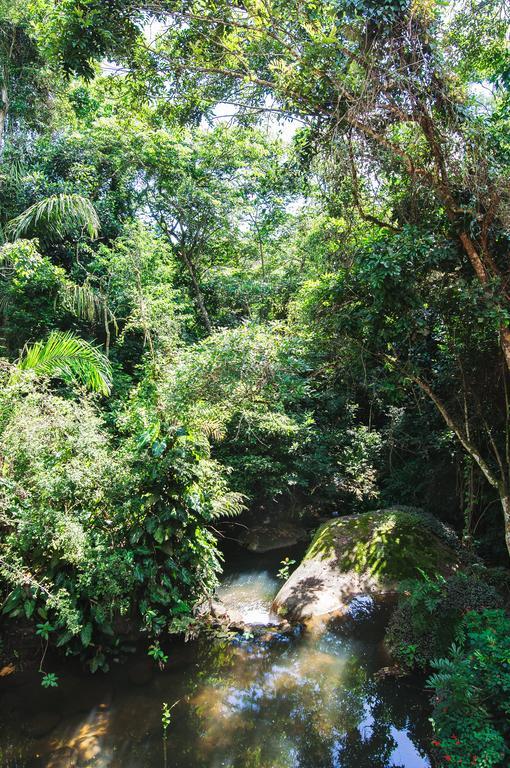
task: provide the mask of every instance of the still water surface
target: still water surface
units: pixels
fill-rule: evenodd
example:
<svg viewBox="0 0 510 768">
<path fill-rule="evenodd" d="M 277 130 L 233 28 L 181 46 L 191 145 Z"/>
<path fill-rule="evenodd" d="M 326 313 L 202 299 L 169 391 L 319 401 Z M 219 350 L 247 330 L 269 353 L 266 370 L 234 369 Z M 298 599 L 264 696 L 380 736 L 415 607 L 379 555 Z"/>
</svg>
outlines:
<svg viewBox="0 0 510 768">
<path fill-rule="evenodd" d="M 173 709 L 166 750 L 166 768 L 424 768 L 431 766 L 427 753 L 430 737 L 426 699 L 420 686 L 407 680 L 376 681 L 372 674 L 388 662 L 382 647 L 380 622 L 365 600 L 354 604 L 352 621 L 324 632 L 269 637 L 260 629 L 249 636 L 232 641 L 208 640 L 174 645 L 166 671 L 153 670 L 141 656 L 105 675 L 87 676 L 74 666 L 59 670 L 60 688 L 43 691 L 35 675 L 28 673 L 0 680 L 0 766 L 12 768 L 165 768 L 161 720 L 161 704 L 178 702 Z M 259 555 L 243 552 L 232 562 L 219 591 L 223 600 L 242 608 L 246 621 L 263 624 L 271 621 L 270 604 L 279 586 L 275 576 L 279 561 L 288 552 Z"/>
</svg>

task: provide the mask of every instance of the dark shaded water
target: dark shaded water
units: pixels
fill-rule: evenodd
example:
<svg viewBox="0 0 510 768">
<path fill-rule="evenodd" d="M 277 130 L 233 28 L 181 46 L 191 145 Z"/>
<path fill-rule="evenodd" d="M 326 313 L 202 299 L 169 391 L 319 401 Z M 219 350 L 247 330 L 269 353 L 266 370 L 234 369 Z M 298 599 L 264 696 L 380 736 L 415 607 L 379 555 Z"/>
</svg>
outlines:
<svg viewBox="0 0 510 768">
<path fill-rule="evenodd" d="M 87 676 L 71 666 L 59 671 L 61 681 L 58 689 L 42 690 L 37 675 L 30 673 L 0 679 L 0 766 L 24 768 L 165 768 L 161 720 L 162 702 L 174 706 L 167 742 L 167 768 L 420 768 L 431 766 L 426 751 L 430 738 L 426 697 L 420 687 L 408 681 L 374 681 L 373 672 L 388 663 L 382 647 L 380 622 L 363 600 L 355 606 L 358 619 L 353 618 L 348 627 L 333 627 L 324 633 L 308 633 L 288 638 L 279 635 L 271 640 L 258 633 L 230 642 L 218 640 L 173 645 L 167 670 L 160 672 L 139 656 L 106 675 Z M 269 620 L 270 602 L 278 587 L 275 575 L 282 553 L 259 556 L 244 551 L 225 578 L 221 590 L 224 599 L 243 607 L 249 620 L 263 623 Z"/>
</svg>

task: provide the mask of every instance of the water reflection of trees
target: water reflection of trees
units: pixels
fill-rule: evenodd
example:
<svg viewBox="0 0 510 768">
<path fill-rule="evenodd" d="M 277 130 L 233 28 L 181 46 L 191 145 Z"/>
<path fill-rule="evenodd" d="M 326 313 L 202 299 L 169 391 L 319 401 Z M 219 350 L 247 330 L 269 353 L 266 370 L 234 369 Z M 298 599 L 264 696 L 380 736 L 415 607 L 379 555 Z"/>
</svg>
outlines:
<svg viewBox="0 0 510 768">
<path fill-rule="evenodd" d="M 386 768 L 392 764 L 391 757 L 396 748 L 399 731 L 408 734 L 418 753 L 425 756 L 426 734 L 423 730 L 423 708 L 411 687 L 393 681 L 376 683 L 368 676 L 366 659 L 352 653 L 352 648 L 336 654 L 324 643 L 304 640 L 286 648 L 261 646 L 255 642 L 236 647 L 226 644 L 211 645 L 202 651 L 199 668 L 191 683 L 188 695 L 190 708 L 186 719 L 189 741 L 185 759 L 175 764 L 182 767 L 191 760 L 197 768 L 223 766 L 230 768 L 336 768 Z"/>
<path fill-rule="evenodd" d="M 373 672 L 380 664 L 375 646 L 365 639 L 357 641 L 330 633 L 315 637 L 308 635 L 267 645 L 256 639 L 235 644 L 209 639 L 174 651 L 173 666 L 146 685 L 133 686 L 123 669 L 99 691 L 99 679 L 87 691 L 79 679 L 52 694 L 62 696 L 63 710 L 77 713 L 63 721 L 57 732 L 50 734 L 45 755 L 39 765 L 68 766 L 70 754 L 80 767 L 137 768 L 141 765 L 162 768 L 161 701 L 180 701 L 173 711 L 168 736 L 168 768 L 366 768 L 420 765 L 418 754 L 425 754 L 428 739 L 424 706 L 415 689 L 406 681 L 374 681 Z M 407 734 L 417 750 L 416 757 L 399 761 L 394 753 L 400 733 Z M 1 733 L 0 746 L 9 742 L 8 734 Z M 41 710 L 34 697 L 34 712 Z M 104 708 L 92 706 L 104 701 Z"/>
</svg>

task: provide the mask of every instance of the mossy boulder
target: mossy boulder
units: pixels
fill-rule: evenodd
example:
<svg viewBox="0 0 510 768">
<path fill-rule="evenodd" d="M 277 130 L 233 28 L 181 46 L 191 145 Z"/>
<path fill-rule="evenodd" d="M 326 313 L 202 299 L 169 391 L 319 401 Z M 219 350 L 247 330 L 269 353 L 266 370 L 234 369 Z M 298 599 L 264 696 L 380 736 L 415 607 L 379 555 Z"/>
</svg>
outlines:
<svg viewBox="0 0 510 768">
<path fill-rule="evenodd" d="M 364 594 L 380 597 L 397 591 L 400 581 L 426 574 L 441 573 L 446 576 L 458 568 L 460 560 L 460 545 L 454 534 L 445 526 L 428 514 L 411 508 L 395 507 L 389 509 L 338 518 L 328 521 L 319 528 L 301 563 L 282 587 L 274 600 L 273 609 L 286 618 L 299 621 L 346 611 L 350 602 L 354 597 Z"/>
</svg>

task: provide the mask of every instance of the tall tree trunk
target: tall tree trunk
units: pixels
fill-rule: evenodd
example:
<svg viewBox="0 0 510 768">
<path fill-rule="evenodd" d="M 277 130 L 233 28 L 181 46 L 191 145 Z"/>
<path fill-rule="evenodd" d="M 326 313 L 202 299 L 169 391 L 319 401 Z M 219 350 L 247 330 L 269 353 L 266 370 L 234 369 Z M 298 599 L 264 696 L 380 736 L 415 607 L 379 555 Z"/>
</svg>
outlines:
<svg viewBox="0 0 510 768">
<path fill-rule="evenodd" d="M 487 481 L 498 493 L 502 507 L 505 535 L 507 550 L 510 556 L 510 490 L 507 479 L 508 473 L 508 467 L 504 467 L 503 461 L 499 460 L 500 468 L 499 476 L 492 469 L 466 431 L 452 416 L 445 405 L 435 393 L 426 381 L 417 376 L 407 373 L 407 374 L 433 402 L 447 425 L 456 435 L 465 450 L 478 466 Z"/>
<path fill-rule="evenodd" d="M 503 353 L 506 365 L 510 372 L 510 328 L 502 324 L 500 327 L 500 343 Z"/>
<path fill-rule="evenodd" d="M 471 263 L 480 283 L 484 286 L 488 284 L 490 280 L 498 277 L 499 273 L 489 254 L 485 254 L 487 258 L 487 264 L 478 250 L 470 236 L 465 232 L 460 232 L 459 237 L 466 253 Z M 501 322 L 499 332 L 500 344 L 507 368 L 510 372 L 510 328 Z M 501 305 L 504 309 L 508 302 L 504 296 L 501 296 Z"/>
<path fill-rule="evenodd" d="M 482 228 L 485 232 L 484 236 L 485 242 L 480 246 L 464 227 L 458 229 L 460 208 L 456 198 L 455 185 L 448 177 L 447 162 L 431 117 L 425 112 L 418 114 L 417 121 L 429 146 L 436 168 L 436 175 L 416 166 L 411 156 L 383 134 L 357 119 L 351 120 L 351 125 L 364 135 L 402 159 L 406 166 L 409 176 L 421 179 L 442 202 L 450 222 L 457 230 L 462 247 L 471 264 L 480 283 L 484 287 L 488 286 L 493 279 L 502 277 L 487 247 L 487 232 L 497 210 L 498 194 L 493 199 L 494 209 L 487 212 Z M 507 369 L 510 373 L 510 328 L 502 322 L 499 328 L 499 340 Z M 503 290 L 499 292 L 498 303 L 503 310 L 508 310 L 509 301 Z"/>
<path fill-rule="evenodd" d="M 501 503 L 503 511 L 504 524 L 505 528 L 505 539 L 508 552 L 510 553 L 510 497 L 508 489 L 505 489 L 500 495 Z"/>
<path fill-rule="evenodd" d="M 206 329 L 209 335 L 212 333 L 212 326 L 205 304 L 203 295 L 197 279 L 194 265 L 185 250 L 181 250 L 180 253 L 189 273 L 193 289 L 195 299 L 202 317 Z"/>
<path fill-rule="evenodd" d="M 0 87 L 0 158 L 3 152 L 5 132 L 6 131 L 7 117 L 9 105 L 9 99 L 7 87 L 4 74 L 4 78 Z"/>
</svg>

